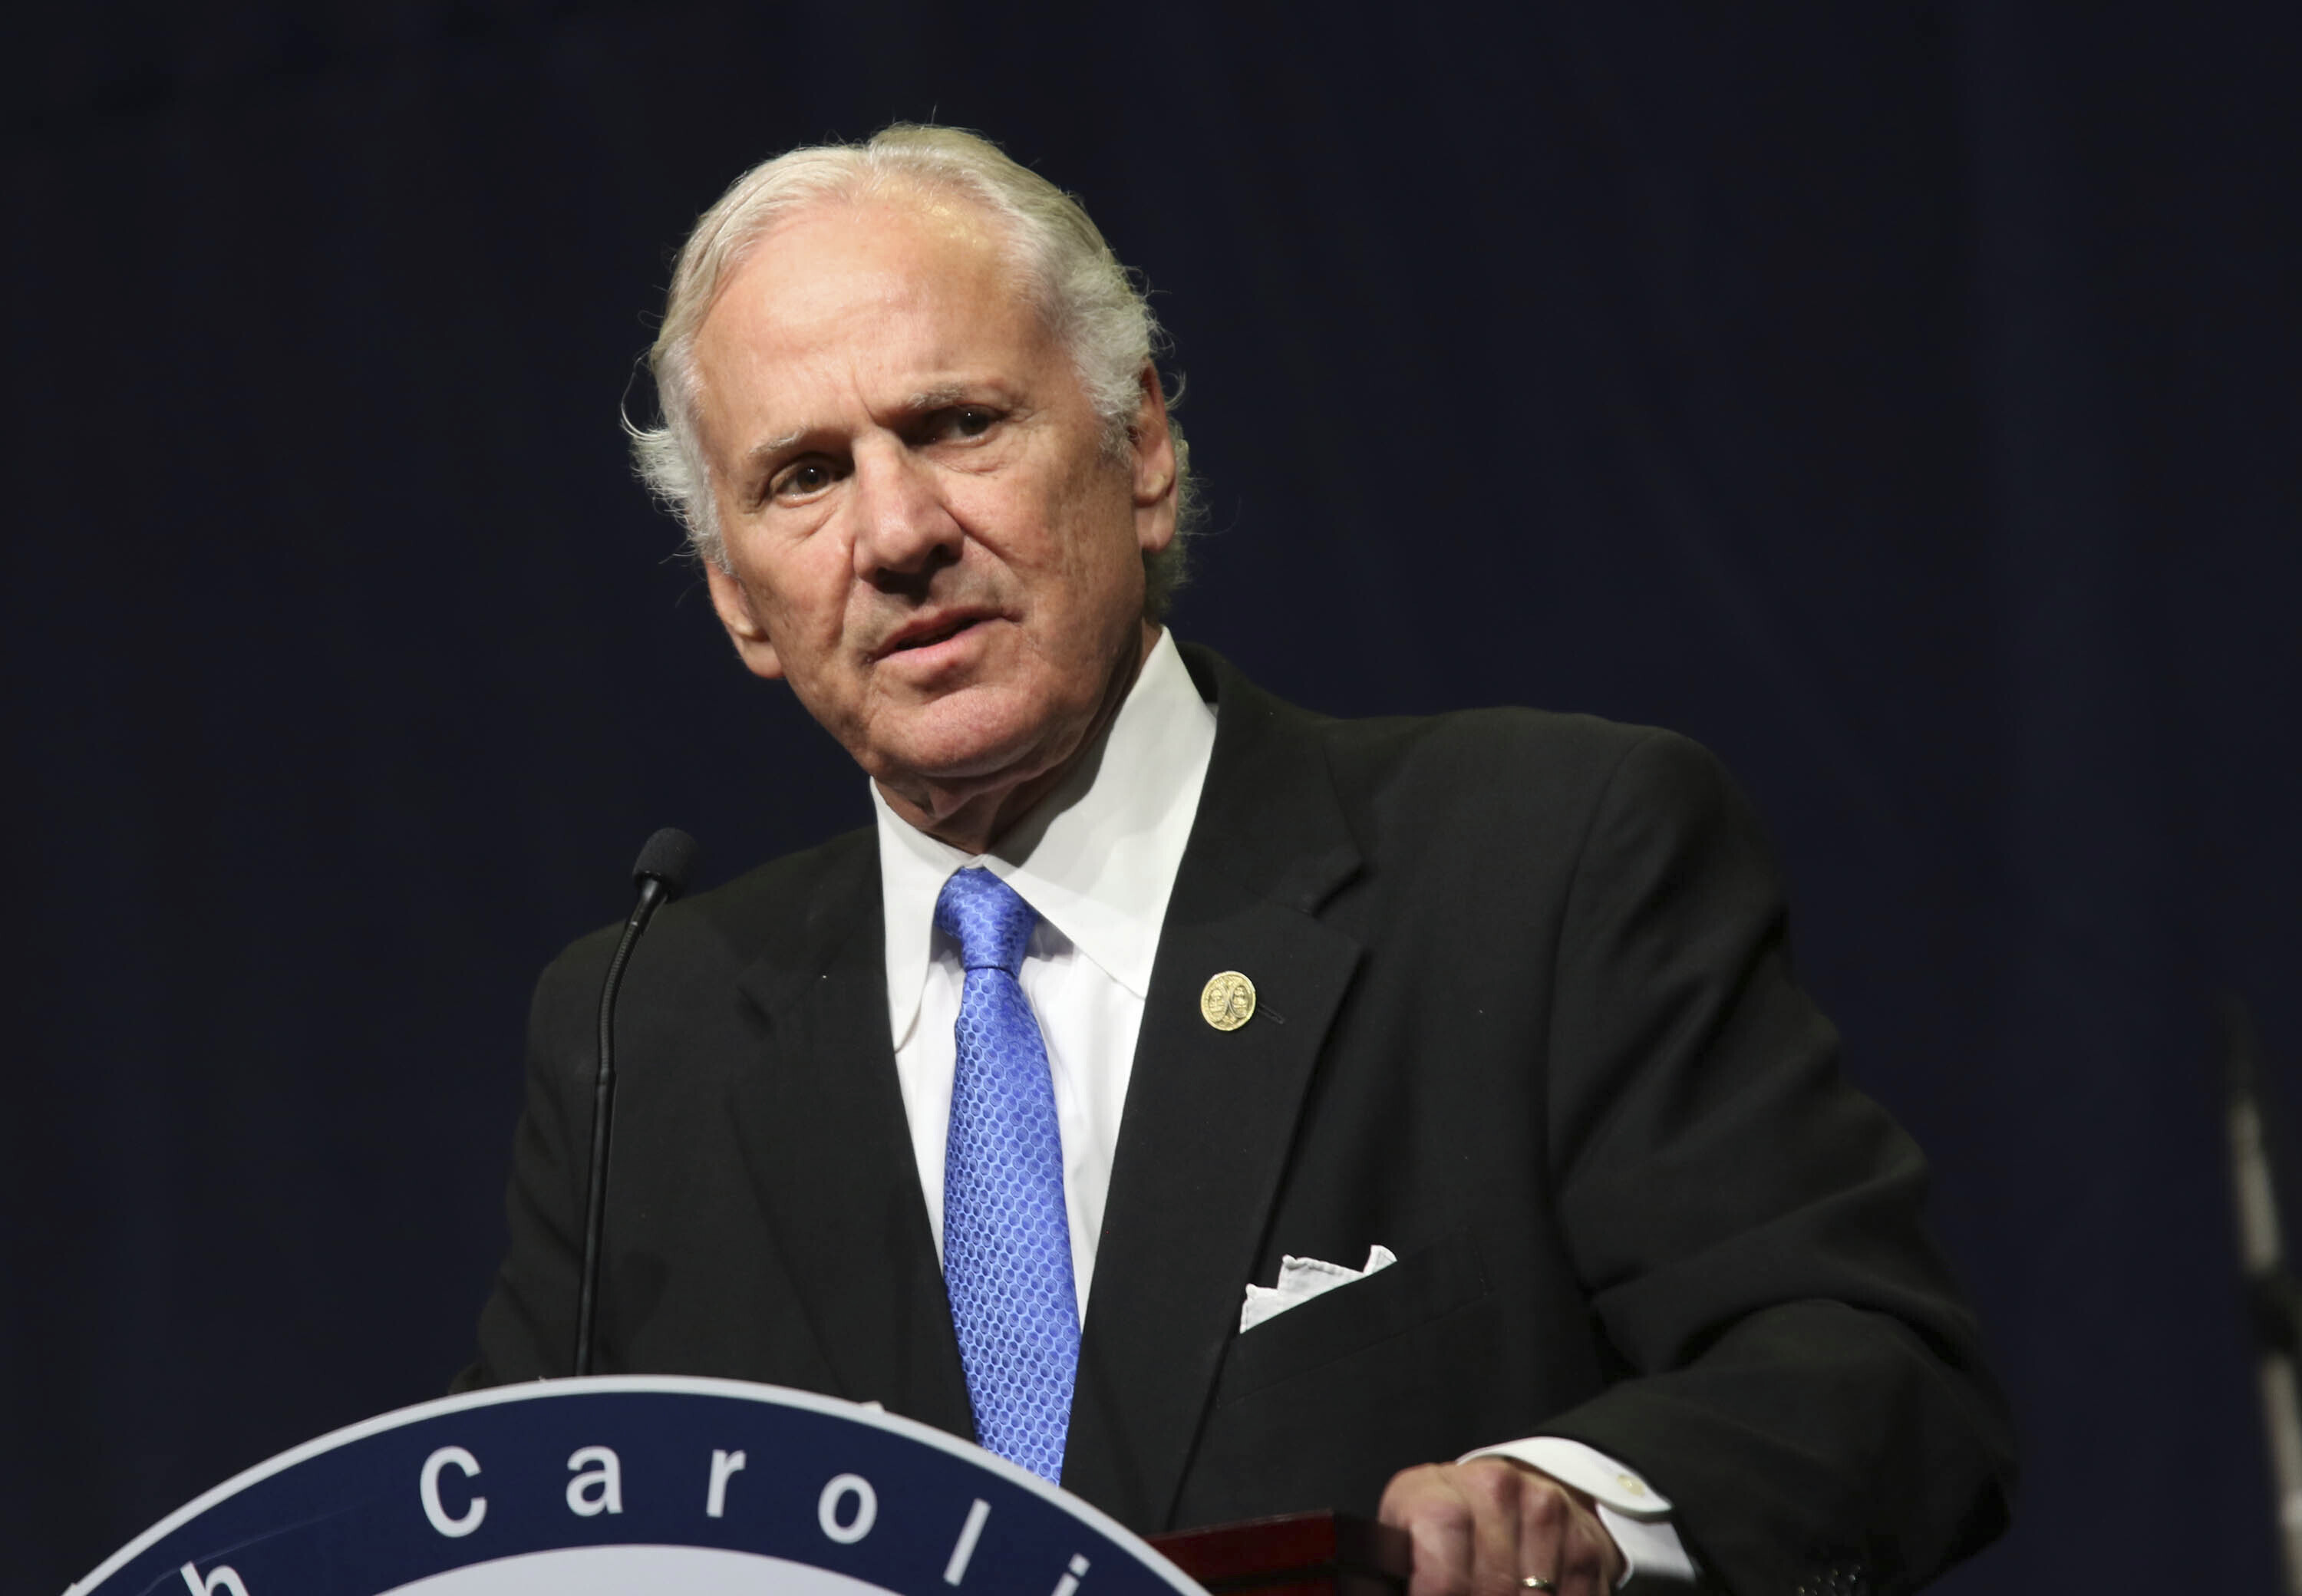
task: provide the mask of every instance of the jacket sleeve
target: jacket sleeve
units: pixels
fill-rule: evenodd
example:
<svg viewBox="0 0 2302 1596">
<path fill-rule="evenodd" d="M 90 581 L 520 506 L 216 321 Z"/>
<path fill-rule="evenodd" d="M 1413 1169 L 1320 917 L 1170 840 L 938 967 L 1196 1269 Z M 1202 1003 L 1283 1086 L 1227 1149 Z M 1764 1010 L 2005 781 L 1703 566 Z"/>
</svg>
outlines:
<svg viewBox="0 0 2302 1596">
<path fill-rule="evenodd" d="M 1607 1339 L 1628 1365 L 1628 1377 L 1542 1427 L 1633 1463 L 1676 1504 L 1675 1521 L 1706 1573 L 1735 1592 L 1907 1592 L 1994 1536 L 2004 1525 L 2015 1468 L 2010 1416 L 1981 1360 L 1978 1329 L 1920 1220 L 1926 1164 L 1910 1137 L 1838 1073 L 1836 1033 L 1794 980 L 1779 881 L 1749 806 L 1712 758 L 1684 738 L 1651 732 L 1626 752 L 1592 815 L 1564 911 L 1550 1050 L 1549 1154 L 1567 1240 Z"/>
</svg>

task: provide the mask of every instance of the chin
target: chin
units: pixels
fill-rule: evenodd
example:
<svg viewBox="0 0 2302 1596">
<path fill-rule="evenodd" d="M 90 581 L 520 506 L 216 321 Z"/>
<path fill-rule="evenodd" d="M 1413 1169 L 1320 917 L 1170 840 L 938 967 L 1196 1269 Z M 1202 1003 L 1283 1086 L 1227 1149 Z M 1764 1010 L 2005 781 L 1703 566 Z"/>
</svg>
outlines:
<svg viewBox="0 0 2302 1596">
<path fill-rule="evenodd" d="M 885 769 L 940 785 L 988 781 L 1001 784 L 1030 779 L 1062 760 L 1076 741 L 1073 716 L 1051 712 L 1046 704 L 969 703 L 971 693 L 944 700 L 922 711 L 900 736 L 881 746 L 877 762 Z"/>
</svg>

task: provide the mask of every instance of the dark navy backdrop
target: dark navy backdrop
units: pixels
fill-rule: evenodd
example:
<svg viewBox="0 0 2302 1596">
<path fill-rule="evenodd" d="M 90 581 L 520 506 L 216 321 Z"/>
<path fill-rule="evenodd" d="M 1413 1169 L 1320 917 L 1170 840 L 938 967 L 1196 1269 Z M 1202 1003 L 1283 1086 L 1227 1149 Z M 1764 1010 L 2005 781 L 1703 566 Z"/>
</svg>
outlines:
<svg viewBox="0 0 2302 1596">
<path fill-rule="evenodd" d="M 2218 1171 L 2207 1005 L 2226 987 L 2252 998 L 2274 1056 L 2302 1048 L 2302 728 L 2298 717 L 2298 34 L 2289 6 L 1823 5 L 1315 8 L 803 4 L 401 4 L 51 6 L 40 37 L 5 52 L 6 669 L 15 945 L 0 1205 L 0 1583 L 51 1591 L 197 1489 L 316 1431 L 436 1393 L 462 1358 L 494 1257 L 527 984 L 561 942 L 622 911 L 628 855 L 658 824 L 693 829 L 714 878 L 866 816 L 861 782 L 784 696 L 736 669 L 673 534 L 629 482 L 615 415 L 685 225 L 744 164 L 793 141 L 930 114 L 986 129 L 1088 200 L 1173 325 L 1215 526 L 1176 625 L 1306 704 L 1348 713 L 1515 700 L 1675 725 L 1717 747 L 1754 791 L 1783 844 L 1807 976 L 1850 1035 L 1849 1065 L 1935 1152 L 1939 1226 L 1979 1298 L 2028 1435 L 2028 1477 L 2014 1536 L 1951 1583 L 1969 1594 L 2127 1583 L 2265 1589 L 2273 1550 Z"/>
</svg>

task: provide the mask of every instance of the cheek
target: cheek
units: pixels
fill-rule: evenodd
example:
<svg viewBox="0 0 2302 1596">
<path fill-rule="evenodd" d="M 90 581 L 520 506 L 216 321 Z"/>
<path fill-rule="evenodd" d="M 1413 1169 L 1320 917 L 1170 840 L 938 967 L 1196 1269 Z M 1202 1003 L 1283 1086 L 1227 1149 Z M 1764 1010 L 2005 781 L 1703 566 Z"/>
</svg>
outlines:
<svg viewBox="0 0 2302 1596">
<path fill-rule="evenodd" d="M 1082 486 L 1076 512 L 1081 533 L 1073 545 L 1081 584 L 1099 595 L 1099 608 L 1106 606 L 1113 611 L 1114 625 L 1130 627 L 1139 615 L 1142 599 L 1143 568 L 1130 483 L 1117 469 L 1105 470 Z"/>
<path fill-rule="evenodd" d="M 1130 485 L 1125 476 L 1107 461 L 1100 459 L 1070 475 L 1049 494 L 1043 524 L 1048 530 L 1050 564 L 1063 572 L 1066 580 L 1080 596 L 1094 595 L 1099 601 L 1115 584 L 1123 585 L 1130 570 L 1140 570 Z"/>
<path fill-rule="evenodd" d="M 849 597 L 851 564 L 836 539 L 823 531 L 804 539 L 785 541 L 769 554 L 757 553 L 746 563 L 745 575 L 754 592 L 763 595 L 772 630 L 792 643 L 804 640 L 820 643 L 836 640 L 844 627 L 844 609 Z"/>
</svg>

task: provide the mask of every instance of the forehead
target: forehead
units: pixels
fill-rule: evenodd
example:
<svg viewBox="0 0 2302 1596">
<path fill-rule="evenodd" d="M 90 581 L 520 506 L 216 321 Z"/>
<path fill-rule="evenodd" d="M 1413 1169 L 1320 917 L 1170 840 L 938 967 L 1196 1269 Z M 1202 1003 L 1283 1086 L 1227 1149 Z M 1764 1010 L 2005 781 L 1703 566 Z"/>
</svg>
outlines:
<svg viewBox="0 0 2302 1596">
<path fill-rule="evenodd" d="M 821 201 L 777 223 L 724 284 L 697 335 L 694 350 L 707 410 L 777 408 L 828 398 L 827 388 L 843 388 L 870 402 L 885 383 L 944 383 L 1001 375 L 1018 381 L 1045 363 L 1052 344 L 995 222 L 972 207 L 922 197 Z"/>
</svg>

